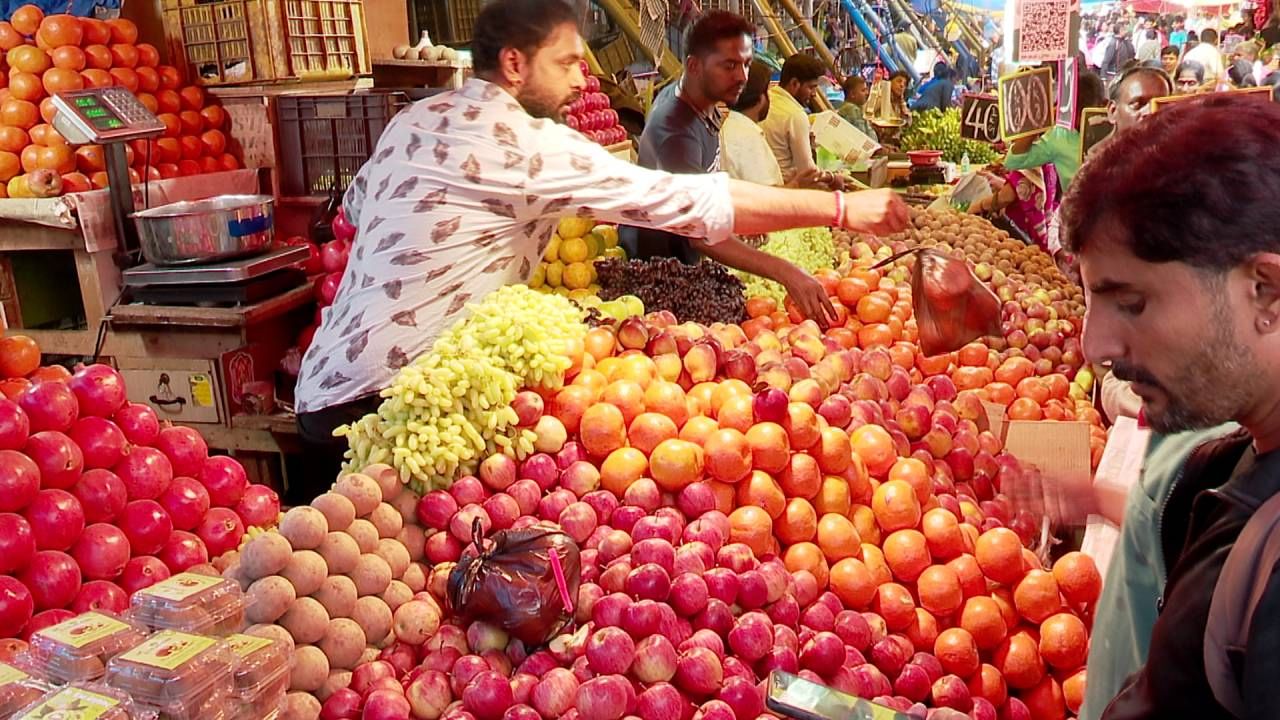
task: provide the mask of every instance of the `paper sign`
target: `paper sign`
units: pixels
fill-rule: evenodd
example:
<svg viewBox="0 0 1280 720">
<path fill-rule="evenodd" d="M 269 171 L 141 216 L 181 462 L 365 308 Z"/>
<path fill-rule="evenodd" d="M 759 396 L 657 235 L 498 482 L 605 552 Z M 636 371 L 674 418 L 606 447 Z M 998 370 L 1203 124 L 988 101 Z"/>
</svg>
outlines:
<svg viewBox="0 0 1280 720">
<path fill-rule="evenodd" d="M 965 93 L 962 97 L 961 110 L 961 138 L 993 143 L 1000 141 L 1000 128 L 998 98 L 994 95 Z"/>
<path fill-rule="evenodd" d="M 1039 494 L 1034 491 L 1035 480 L 1031 481 L 1032 488 L 1024 492 L 1022 501 L 1034 505 L 1036 494 L 1042 500 L 1043 514 L 1057 525 L 1083 526 L 1088 515 L 1097 511 L 1091 481 L 1091 458 L 1089 424 L 1085 422 L 1011 420 L 1007 423 L 1005 434 L 1005 449 L 1020 461 L 1038 470 Z"/>
<path fill-rule="evenodd" d="M 21 715 L 14 716 L 16 720 L 57 718 L 61 720 L 96 720 L 120 705 L 120 700 L 77 687 L 68 687 L 52 695 L 46 697 L 43 702 L 31 708 Z"/>
<path fill-rule="evenodd" d="M 1110 433 L 1093 480 L 1093 486 L 1101 514 L 1118 525 L 1123 519 L 1125 505 L 1131 486 L 1139 480 L 1151 431 L 1145 428 L 1139 428 L 1136 419 L 1122 416 L 1117 419 Z"/>
<path fill-rule="evenodd" d="M 1001 138 L 1007 142 L 1043 133 L 1053 128 L 1055 124 L 1055 109 L 1052 73 L 1051 68 L 1039 68 L 1000 77 L 998 83 L 999 112 L 1001 121 Z"/>
<path fill-rule="evenodd" d="M 217 643 L 216 639 L 167 630 L 151 636 L 145 642 L 122 655 L 121 659 L 130 662 L 174 671 Z"/>
<path fill-rule="evenodd" d="M 1270 86 L 1226 90 L 1221 93 L 1206 93 L 1175 95 L 1151 99 L 1151 111 L 1156 112 L 1172 104 L 1216 94 L 1239 94 L 1255 96 L 1260 101 L 1270 101 L 1274 89 Z"/>
<path fill-rule="evenodd" d="M 142 594 L 173 601 L 181 601 L 222 583 L 223 578 L 184 572 L 141 591 Z"/>
<path fill-rule="evenodd" d="M 881 146 L 833 111 L 825 111 L 810 117 L 815 140 L 818 146 L 849 163 L 855 163 L 870 157 Z"/>
</svg>

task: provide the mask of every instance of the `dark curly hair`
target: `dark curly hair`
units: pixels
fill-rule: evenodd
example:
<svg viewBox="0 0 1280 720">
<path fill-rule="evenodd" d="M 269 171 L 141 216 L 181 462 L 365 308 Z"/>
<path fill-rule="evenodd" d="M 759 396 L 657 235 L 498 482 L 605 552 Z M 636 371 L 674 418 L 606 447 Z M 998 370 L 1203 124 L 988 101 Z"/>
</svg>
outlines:
<svg viewBox="0 0 1280 720">
<path fill-rule="evenodd" d="M 1280 252 L 1280 202 L 1280 152 L 1280 107 L 1265 95 L 1213 94 L 1173 104 L 1132 128 L 1118 134 L 1084 165 L 1072 183 L 1061 209 L 1063 239 L 1068 250 L 1079 253 L 1097 240 L 1095 231 L 1106 218 L 1129 231 L 1123 241 L 1134 255 L 1148 263 L 1182 262 L 1198 268 L 1221 272 L 1236 266 L 1258 252 Z"/>
<path fill-rule="evenodd" d="M 507 48 L 514 48 L 530 56 L 538 50 L 555 30 L 565 24 L 577 25 L 577 16 L 573 8 L 562 0 L 488 0 L 476 20 L 471 44 L 473 68 L 478 75 L 498 70 L 500 53 Z"/>
</svg>

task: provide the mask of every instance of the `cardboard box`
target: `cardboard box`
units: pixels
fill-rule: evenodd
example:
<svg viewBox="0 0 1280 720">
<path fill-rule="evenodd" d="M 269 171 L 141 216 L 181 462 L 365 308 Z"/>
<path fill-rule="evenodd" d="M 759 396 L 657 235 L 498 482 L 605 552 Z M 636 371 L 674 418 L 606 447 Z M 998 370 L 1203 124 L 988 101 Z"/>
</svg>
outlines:
<svg viewBox="0 0 1280 720">
<path fill-rule="evenodd" d="M 225 406 L 223 389 L 216 366 L 208 360 L 189 360 L 165 358 L 118 358 L 119 369 L 126 382 L 129 401 L 151 405 L 161 419 L 187 424 L 221 424 L 228 418 Z"/>
<path fill-rule="evenodd" d="M 1089 515 L 1098 512 L 1091 479 L 1090 425 L 1086 422 L 1012 420 L 1005 423 L 1004 448 L 1024 464 L 1038 471 L 1029 475 L 1023 488 L 1002 488 L 1018 508 L 1025 508 L 1046 517 L 1056 526 L 1084 526 Z M 1036 503 L 1042 505 L 1037 513 Z"/>
</svg>

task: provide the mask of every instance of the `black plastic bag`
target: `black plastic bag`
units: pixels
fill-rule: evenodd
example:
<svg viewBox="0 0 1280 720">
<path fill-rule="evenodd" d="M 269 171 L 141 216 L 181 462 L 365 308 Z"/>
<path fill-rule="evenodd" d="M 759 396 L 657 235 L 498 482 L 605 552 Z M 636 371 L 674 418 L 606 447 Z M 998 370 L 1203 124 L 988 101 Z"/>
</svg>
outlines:
<svg viewBox="0 0 1280 720">
<path fill-rule="evenodd" d="M 517 530 L 498 531 L 489 538 L 483 538 L 478 519 L 473 525 L 473 543 L 466 548 L 448 579 L 448 600 L 453 612 L 466 620 L 480 620 L 501 626 L 529 647 L 540 645 L 551 639 L 572 621 L 574 615 L 566 607 L 551 558 L 552 550 L 557 555 L 570 602 L 576 604 L 580 579 L 580 552 L 574 540 L 562 531 L 548 526 L 538 526 Z"/>
<path fill-rule="evenodd" d="M 921 350 L 927 357 L 954 351 L 979 338 L 1000 334 L 1001 303 L 992 290 L 975 276 L 967 261 L 929 248 L 917 248 L 894 256 L 876 264 L 877 269 L 907 255 L 916 254 L 916 261 L 912 273 L 912 299 Z"/>
</svg>

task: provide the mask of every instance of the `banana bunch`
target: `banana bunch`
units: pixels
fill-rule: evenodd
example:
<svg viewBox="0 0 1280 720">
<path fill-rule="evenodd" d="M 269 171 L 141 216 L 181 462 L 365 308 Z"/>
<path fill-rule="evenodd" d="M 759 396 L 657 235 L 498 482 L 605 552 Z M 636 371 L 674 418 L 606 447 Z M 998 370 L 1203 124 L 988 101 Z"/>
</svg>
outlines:
<svg viewBox="0 0 1280 720">
<path fill-rule="evenodd" d="M 526 387 L 559 389 L 572 362 L 566 350 L 581 343 L 587 329 L 580 310 L 566 298 L 539 293 L 521 285 L 503 287 L 469 309 L 472 314 L 456 323 L 436 341 L 431 350 L 400 370 L 380 396 L 384 399 L 377 412 L 335 430 L 335 435 L 346 437 L 349 445 L 343 470 L 352 471 L 374 463 L 388 463 L 397 469 L 402 480 L 418 493 L 448 487 L 459 473 L 474 472 L 481 459 L 498 451 L 520 460 L 533 452 L 534 432 L 517 426 L 518 418 L 510 404 L 519 390 Z"/>
<path fill-rule="evenodd" d="M 963 156 L 967 153 L 972 164 L 982 165 L 994 162 L 999 155 L 986 143 L 960 138 L 960 109 L 950 108 L 944 112 L 936 110 L 929 110 L 918 113 L 913 117 L 912 124 L 903 132 L 901 140 L 901 149 L 905 151 L 920 150 L 939 150 L 943 152 L 943 159 L 949 162 L 958 163 L 962 161 Z"/>
<path fill-rule="evenodd" d="M 766 242 L 760 249 L 764 252 L 792 263 L 809 273 L 835 267 L 836 247 L 831 230 L 823 227 L 787 230 L 770 233 Z M 772 297 L 780 306 L 786 297 L 786 289 L 777 282 L 737 270 L 732 270 L 746 285 L 745 297 Z"/>
</svg>

